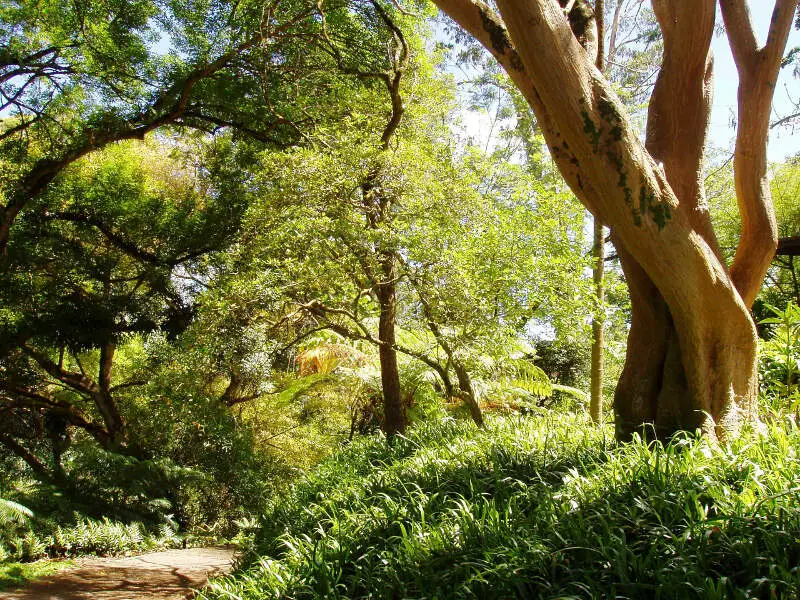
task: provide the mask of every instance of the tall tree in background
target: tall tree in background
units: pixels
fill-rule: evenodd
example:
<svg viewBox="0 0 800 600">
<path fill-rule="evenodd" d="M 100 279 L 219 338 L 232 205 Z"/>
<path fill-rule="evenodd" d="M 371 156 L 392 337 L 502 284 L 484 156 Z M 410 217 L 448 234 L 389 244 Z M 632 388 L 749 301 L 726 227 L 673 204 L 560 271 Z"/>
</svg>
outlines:
<svg viewBox="0 0 800 600">
<path fill-rule="evenodd" d="M 593 268 L 593 279 L 597 304 L 592 320 L 591 378 L 590 383 L 590 416 L 595 423 L 602 423 L 604 356 L 604 320 L 603 316 L 604 291 L 603 282 L 605 263 L 605 236 L 603 223 L 595 215 L 593 226 L 593 237 L 592 256 L 594 261 Z M 597 35 L 598 39 L 596 63 L 598 69 L 603 73 L 605 66 L 605 0 L 596 0 L 594 9 L 597 25 Z"/>
<path fill-rule="evenodd" d="M 396 13 L 374 1 L 327 7 L 321 4 L 317 8 L 319 21 L 309 50 L 327 56 L 328 85 L 319 87 L 317 94 L 326 95 L 331 105 L 327 110 L 343 115 L 307 137 L 306 147 L 295 152 L 264 154 L 254 188 L 261 199 L 258 210 L 251 211 L 258 230 L 251 238 L 259 241 L 270 226 L 277 229 L 255 253 L 273 258 L 266 270 L 286 279 L 288 295 L 298 310 L 347 337 L 367 340 L 378 347 L 383 400 L 383 428 L 388 437 L 404 432 L 408 423 L 401 391 L 396 334 L 398 313 L 399 257 L 395 230 L 403 212 L 399 205 L 405 182 L 397 163 L 400 133 L 406 127 L 406 96 L 413 87 L 406 72 L 423 81 L 430 65 L 411 64 L 411 43 L 420 56 L 422 42 L 417 30 L 424 20 Z M 375 334 L 361 322 L 362 316 L 375 304 L 378 324 Z"/>
<path fill-rule="evenodd" d="M 615 412 L 618 437 L 625 438 L 649 423 L 663 437 L 677 430 L 701 428 L 709 436 L 723 436 L 754 415 L 757 349 L 755 327 L 749 312 L 778 241 L 766 177 L 766 141 L 774 85 L 798 0 L 776 0 L 766 44 L 758 44 L 745 0 L 721 0 L 720 5 L 740 78 L 738 131 L 735 163 L 737 195 L 743 226 L 742 237 L 730 270 L 721 257 L 705 201 L 701 173 L 710 112 L 713 65 L 710 45 L 715 23 L 715 0 L 654 0 L 653 7 L 664 37 L 663 61 L 649 106 L 647 142 L 643 147 L 610 84 L 596 68 L 596 30 L 592 8 L 584 0 L 557 3 L 553 0 L 498 0 L 499 15 L 480 0 L 436 0 L 437 4 L 495 55 L 533 108 L 558 168 L 582 203 L 610 227 L 630 289 L 633 311 L 626 364 L 615 394 Z"/>
</svg>

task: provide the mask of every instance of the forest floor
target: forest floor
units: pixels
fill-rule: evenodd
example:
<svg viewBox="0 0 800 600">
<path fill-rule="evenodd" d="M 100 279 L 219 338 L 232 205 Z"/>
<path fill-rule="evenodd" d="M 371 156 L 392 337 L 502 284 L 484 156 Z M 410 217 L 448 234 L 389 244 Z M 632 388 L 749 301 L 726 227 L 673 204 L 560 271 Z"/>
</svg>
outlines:
<svg viewBox="0 0 800 600">
<path fill-rule="evenodd" d="M 25 587 L 2 595 L 5 600 L 76 600 L 80 599 L 107 600 L 176 600 L 192 597 L 192 590 L 203 586 L 209 577 L 229 572 L 233 561 L 233 549 L 216 547 L 156 552 L 132 557 L 84 559 L 77 561 L 74 567 L 36 580 Z"/>
</svg>

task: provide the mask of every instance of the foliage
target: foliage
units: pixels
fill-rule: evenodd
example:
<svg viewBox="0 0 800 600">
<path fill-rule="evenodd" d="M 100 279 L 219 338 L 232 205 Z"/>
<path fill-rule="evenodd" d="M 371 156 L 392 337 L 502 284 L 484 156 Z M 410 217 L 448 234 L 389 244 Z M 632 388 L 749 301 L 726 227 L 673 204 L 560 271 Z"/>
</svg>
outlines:
<svg viewBox="0 0 800 600">
<path fill-rule="evenodd" d="M 149 529 L 139 522 L 127 523 L 115 522 L 106 518 L 95 520 L 75 514 L 73 523 L 48 528 L 48 523 L 40 523 L 17 536 L 0 538 L 0 562 L 14 561 L 29 562 L 47 558 L 77 557 L 87 555 L 107 556 L 158 549 L 174 548 L 182 545 L 182 539 L 177 535 L 176 524 L 165 524 L 157 528 Z"/>
<path fill-rule="evenodd" d="M 741 232 L 741 223 L 736 202 L 732 162 L 727 154 L 715 158 L 706 178 L 711 214 L 723 254 L 730 265 L 736 250 Z M 800 188 L 800 160 L 796 157 L 770 167 L 770 188 L 775 209 L 779 238 L 797 236 L 800 213 L 796 199 Z M 782 310 L 788 301 L 800 302 L 797 256 L 776 256 L 771 265 L 759 299 L 753 308 L 758 321 L 772 315 L 764 306 L 764 301 Z"/>
<path fill-rule="evenodd" d="M 1 354 L 3 434 L 17 441 L 6 447 L 23 459 L 50 492 L 58 487 L 71 508 L 80 508 L 90 515 L 160 524 L 173 512 L 183 528 L 194 530 L 206 521 L 211 527 L 218 522 L 230 533 L 232 520 L 246 513 L 247 498 L 259 498 L 264 466 L 253 459 L 252 446 L 237 430 L 224 407 L 211 407 L 208 396 L 192 404 L 196 414 L 192 417 L 181 393 L 169 394 L 174 407 L 163 407 L 161 388 L 147 385 L 154 362 L 142 335 L 161 330 L 168 339 L 180 334 L 192 319 L 191 290 L 181 289 L 176 270 L 188 277 L 203 254 L 227 244 L 242 208 L 223 194 L 235 186 L 208 178 L 199 180 L 193 159 L 202 159 L 208 173 L 225 170 L 225 143 L 193 145 L 196 157 L 189 156 L 189 140 L 184 148 L 153 141 L 117 145 L 71 165 L 42 201 L 49 207 L 42 215 L 21 219 L 8 248 L 14 264 L 3 273 L 5 340 L 17 346 Z M 48 505 L 44 512 L 63 522 L 62 508 Z M 204 421 L 200 436 L 193 424 Z"/>
<path fill-rule="evenodd" d="M 122 553 L 230 536 L 252 556 L 252 568 L 207 593 L 248 597 L 576 596 L 608 593 L 644 597 L 658 584 L 666 597 L 797 592 L 796 514 L 783 494 L 793 479 L 797 432 L 774 424 L 799 403 L 797 278 L 793 262 L 772 269 L 763 358 L 763 389 L 773 409 L 770 437 L 713 449 L 694 439 L 618 447 L 582 419 L 589 315 L 605 308 L 610 329 L 625 337 L 630 312 L 619 276 L 606 308 L 591 301 L 583 210 L 558 176 L 528 106 L 506 76 L 467 45 L 458 59 L 475 75 L 471 104 L 492 117 L 493 140 L 477 145 L 457 134 L 458 92 L 430 30 L 431 4 L 375 2 L 113 0 L 103 3 L 39 0 L 0 7 L 0 521 L 0 561 Z M 401 396 L 415 427 L 391 444 L 375 432 L 383 413 L 378 334 L 380 270 L 392 255 Z M 660 43 L 650 10 L 623 22 L 612 76 L 637 106 L 649 88 Z M 797 160 L 776 168 L 772 183 L 783 234 L 797 223 Z M 730 170 L 723 167 L 711 175 L 726 257 L 738 237 Z M 492 415 L 485 432 L 466 425 L 452 402 L 468 389 L 485 407 L 538 419 Z M 385 140 L 388 124 L 402 112 L 398 127 Z M 387 204 L 377 219 L 375 197 Z"/>
<path fill-rule="evenodd" d="M 289 472 L 286 461 L 267 452 L 257 442 L 258 431 L 245 420 L 241 422 L 236 414 L 190 374 L 169 372 L 174 365 L 168 364 L 156 372 L 157 376 L 138 398 L 131 424 L 160 458 L 160 462 L 170 467 L 170 476 L 158 487 L 160 496 L 170 501 L 161 512 L 172 513 L 184 532 L 198 534 L 211 531 L 217 537 L 233 536 L 237 528 L 233 522 L 259 510 L 264 500 Z M 120 476 L 112 471 L 108 483 L 121 480 Z M 158 472 L 150 471 L 151 478 Z"/>
<path fill-rule="evenodd" d="M 798 377 L 800 373 L 800 308 L 790 300 L 783 310 L 770 305 L 765 306 L 774 316 L 760 320 L 760 324 L 769 326 L 769 337 L 761 343 L 760 366 L 760 377 L 764 395 L 777 405 L 775 409 L 790 410 L 796 413 L 800 404 L 800 395 Z"/>
<path fill-rule="evenodd" d="M 55 345 L 63 344 L 73 351 L 98 348 L 109 335 L 151 330 L 161 325 L 177 335 L 183 302 L 171 276 L 179 267 L 190 272 L 199 256 L 229 244 L 245 207 L 232 186 L 210 176 L 199 177 L 199 168 L 220 172 L 226 159 L 224 144 L 185 143 L 182 147 L 150 139 L 144 143 L 121 143 L 74 163 L 36 204 L 37 213 L 19 221 L 8 250 L 11 266 L 5 270 L 1 281 L 6 300 L 7 319 L 16 326 L 6 332 L 10 340 L 26 327 Z"/>
<path fill-rule="evenodd" d="M 273 391 L 241 407 L 240 418 L 242 423 L 253 428 L 255 445 L 297 469 L 307 469 L 339 449 L 356 436 L 374 431 L 380 424 L 382 387 L 377 352 L 372 344 L 349 340 L 330 332 L 320 332 L 305 339 L 299 345 L 294 364 L 297 370 L 284 373 L 275 378 Z M 407 357 L 400 357 L 399 364 L 401 386 L 400 393 L 414 421 L 423 421 L 441 410 L 441 397 L 434 389 L 435 376 L 425 364 Z"/>
<path fill-rule="evenodd" d="M 387 447 L 380 437 L 361 441 L 322 464 L 287 496 L 275 500 L 263 518 L 257 555 L 246 570 L 211 585 L 201 598 L 226 598 L 505 597 L 557 598 L 623 596 L 631 598 L 731 598 L 795 596 L 800 588 L 796 566 L 800 553 L 800 512 L 791 500 L 796 491 L 798 430 L 774 424 L 765 436 L 744 436 L 721 448 L 699 439 L 678 438 L 666 446 L 641 440 L 615 447 L 608 432 L 591 426 L 584 417 L 554 416 L 539 420 L 514 418 L 494 420 L 485 432 L 448 421 L 421 427 Z"/>
<path fill-rule="evenodd" d="M 35 561 L 44 558 L 75 557 L 90 554 L 105 556 L 161 548 L 174 547 L 185 543 L 185 537 L 178 535 L 178 525 L 171 516 L 163 513 L 170 503 L 154 501 L 155 494 L 146 490 L 146 486 L 134 497 L 129 497 L 124 510 L 110 501 L 103 507 L 91 504 L 92 494 L 88 492 L 84 499 L 72 499 L 67 505 L 64 494 L 55 489 L 40 486 L 31 480 L 16 480 L 14 487 L 4 490 L 5 495 L 16 500 L 1 499 L 0 504 L 5 516 L 0 524 L 0 563 Z M 115 477 L 107 472 L 96 479 L 92 478 L 92 485 L 102 486 L 102 478 L 111 479 L 118 488 L 123 484 L 125 474 Z M 142 505 L 149 505 L 151 510 L 161 510 L 147 521 L 141 520 Z M 88 515 L 99 510 L 109 515 L 114 514 L 116 508 L 117 518 L 93 518 Z M 140 520 L 120 520 L 121 516 L 137 516 Z M 139 470 L 139 477 L 146 477 L 146 471 Z M 100 472 L 103 466 L 93 465 Z"/>
<path fill-rule="evenodd" d="M 33 516 L 32 511 L 23 505 L 7 499 L 0 498 L 0 531 L 4 532 L 10 529 L 26 525 L 29 518 Z"/>
<path fill-rule="evenodd" d="M 297 46 L 308 46 L 297 41 L 314 22 L 310 5 L 300 2 L 280 3 L 280 10 L 270 10 L 270 20 L 264 21 L 261 3 L 217 0 L 189 5 L 172 1 L 137 0 L 133 2 L 116 0 L 100 5 L 84 0 L 66 4 L 47 0 L 4 5 L 0 14 L 0 70 L 4 84 L 1 108 L 10 118 L 3 119 L 2 154 L 17 163 L 0 184 L 0 196 L 16 209 L 31 199 L 26 194 L 40 192 L 65 165 L 110 142 L 139 137 L 152 130 L 173 123 L 205 130 L 220 125 L 234 126 L 260 140 L 279 144 L 294 140 L 298 130 L 288 124 L 302 121 L 302 102 L 286 104 L 279 120 L 272 110 L 297 89 L 283 85 L 285 74 L 278 68 L 264 68 L 265 58 L 273 52 L 283 52 L 284 64 L 298 67 Z"/>
<path fill-rule="evenodd" d="M 646 120 L 646 107 L 658 74 L 663 50 L 662 34 L 652 9 L 645 3 L 638 0 L 613 0 L 605 3 L 606 12 L 605 17 L 608 50 L 606 58 L 607 77 L 613 82 L 615 91 L 625 103 L 639 129 L 643 131 Z"/>
<path fill-rule="evenodd" d="M 573 198 L 557 186 L 539 182 L 528 170 L 473 148 L 457 149 L 451 135 L 441 126 L 450 102 L 450 88 L 428 72 L 430 65 L 420 58 L 412 64 L 415 76 L 402 92 L 417 101 L 408 108 L 390 149 L 376 149 L 374 141 L 383 122 L 371 109 L 383 98 L 370 88 L 351 90 L 354 125 L 321 131 L 313 147 L 262 155 L 256 197 L 247 215 L 244 240 L 226 269 L 225 285 L 250 290 L 244 310 L 297 333 L 326 326 L 350 338 L 377 343 L 378 304 L 374 289 L 382 252 L 389 247 L 398 259 L 398 350 L 433 366 L 442 378 L 453 377 L 449 370 L 456 361 L 468 372 L 480 373 L 485 356 L 501 364 L 518 342 L 531 318 L 577 334 L 586 325 L 576 318 L 574 308 L 588 297 L 588 287 L 581 275 L 587 260 L 581 253 L 582 215 Z M 391 202 L 391 210 L 378 227 L 365 227 L 372 215 L 361 191 L 365 180 Z"/>
<path fill-rule="evenodd" d="M 554 341 L 539 340 L 534 344 L 535 354 L 535 364 L 541 368 L 553 382 L 557 382 L 561 384 L 575 386 L 588 379 L 589 371 L 589 346 L 576 344 L 574 345 L 558 344 Z"/>
<path fill-rule="evenodd" d="M 551 396 L 553 392 L 553 387 L 552 383 L 542 369 L 535 365 L 530 361 L 523 358 L 511 358 L 503 363 L 493 383 L 491 392 L 494 397 L 507 401 L 515 401 L 524 403 L 534 403 Z"/>
</svg>

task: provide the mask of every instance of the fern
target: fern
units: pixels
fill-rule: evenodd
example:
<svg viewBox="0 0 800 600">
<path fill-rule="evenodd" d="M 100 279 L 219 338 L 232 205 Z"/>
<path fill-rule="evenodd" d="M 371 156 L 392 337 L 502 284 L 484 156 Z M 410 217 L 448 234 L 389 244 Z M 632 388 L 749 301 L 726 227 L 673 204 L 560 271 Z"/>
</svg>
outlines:
<svg viewBox="0 0 800 600">
<path fill-rule="evenodd" d="M 549 378 L 543 370 L 528 360 L 520 359 L 510 359 L 504 364 L 505 370 L 494 386 L 495 391 L 505 396 L 510 394 L 524 398 L 535 399 L 543 399 L 552 396 L 554 387 Z"/>
<path fill-rule="evenodd" d="M 33 513 L 30 509 L 19 503 L 6 499 L 0 498 L 0 531 L 12 526 L 23 526 L 27 524 L 29 519 L 33 517 Z"/>
<path fill-rule="evenodd" d="M 317 386 L 329 381 L 331 375 L 324 373 L 314 373 L 314 374 L 303 376 L 289 382 L 287 386 L 282 390 L 278 391 L 274 396 L 273 407 L 277 408 L 281 408 L 293 403 L 299 398 L 310 391 Z"/>
<path fill-rule="evenodd" d="M 566 394 L 576 399 L 581 402 L 585 403 L 589 403 L 589 395 L 585 392 L 577 388 L 569 386 L 554 383 L 552 386 L 553 391 L 558 391 Z"/>
</svg>

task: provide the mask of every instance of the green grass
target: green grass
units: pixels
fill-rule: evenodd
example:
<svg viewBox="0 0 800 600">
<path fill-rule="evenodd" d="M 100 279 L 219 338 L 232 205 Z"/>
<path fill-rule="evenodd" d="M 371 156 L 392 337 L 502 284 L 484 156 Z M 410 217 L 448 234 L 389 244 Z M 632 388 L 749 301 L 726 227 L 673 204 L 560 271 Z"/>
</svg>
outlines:
<svg viewBox="0 0 800 600">
<path fill-rule="evenodd" d="M 72 561 L 39 561 L 30 563 L 6 563 L 0 564 L 0 590 L 8 590 L 23 586 L 35 579 L 52 574 L 72 565 Z"/>
<path fill-rule="evenodd" d="M 389 447 L 379 437 L 358 441 L 320 465 L 285 496 L 275 500 L 263 518 L 254 559 L 234 576 L 216 581 L 202 596 L 207 599 L 326 598 L 789 598 L 800 596 L 800 465 L 798 461 L 800 434 L 793 426 L 772 426 L 767 435 L 740 436 L 727 447 L 713 448 L 700 439 L 681 439 L 666 446 L 637 442 L 617 447 L 609 431 L 594 428 L 582 417 L 564 416 L 545 419 L 495 419 L 484 432 L 453 421 L 418 428 Z"/>
</svg>

